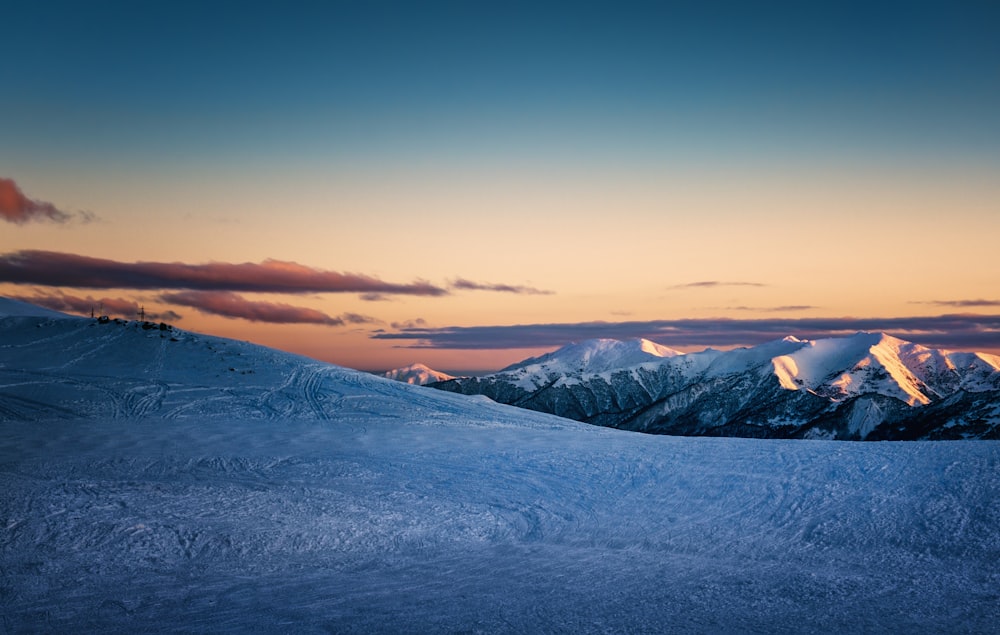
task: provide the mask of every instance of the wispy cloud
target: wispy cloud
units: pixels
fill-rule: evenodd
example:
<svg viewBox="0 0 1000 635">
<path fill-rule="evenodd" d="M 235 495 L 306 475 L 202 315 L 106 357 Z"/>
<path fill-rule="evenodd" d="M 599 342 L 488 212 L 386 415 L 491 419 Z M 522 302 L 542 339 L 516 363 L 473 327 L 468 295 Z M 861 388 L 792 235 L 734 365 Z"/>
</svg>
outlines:
<svg viewBox="0 0 1000 635">
<path fill-rule="evenodd" d="M 398 330 L 400 329 L 423 328 L 427 326 L 427 322 L 422 318 L 415 318 L 417 319 L 408 320 L 404 322 L 392 322 L 391 327 Z"/>
<path fill-rule="evenodd" d="M 159 300 L 166 303 L 190 307 L 200 312 L 231 318 L 278 324 L 316 324 L 332 326 L 342 326 L 346 324 L 365 324 L 379 322 L 375 318 L 352 313 L 346 313 L 340 316 L 330 316 L 318 310 L 281 303 L 250 300 L 232 292 L 224 291 L 184 291 L 180 292 L 160 294 Z"/>
<path fill-rule="evenodd" d="M 726 346 L 753 345 L 789 335 L 812 339 L 845 335 L 858 331 L 886 331 L 908 340 L 932 346 L 950 348 L 996 349 L 1000 340 L 1000 315 L 961 315 L 954 315 L 884 318 L 784 318 L 739 320 L 735 319 L 702 319 L 608 322 L 601 321 L 577 323 L 428 328 L 405 328 L 393 333 L 377 333 L 370 336 L 375 339 L 397 341 L 405 348 L 473 349 L 550 348 L 585 339 L 604 337 L 623 339 L 643 337 L 671 346 Z"/>
<path fill-rule="evenodd" d="M 461 290 L 477 290 L 529 295 L 551 295 L 555 292 L 548 290 L 541 290 L 533 287 L 498 283 L 486 283 L 476 282 L 461 278 L 458 278 L 451 283 L 451 288 Z"/>
<path fill-rule="evenodd" d="M 740 311 L 773 312 L 793 312 L 811 310 L 821 308 L 810 305 L 780 305 L 782 306 L 766 307 L 740 306 L 722 307 L 727 310 Z"/>
<path fill-rule="evenodd" d="M 319 270 L 293 262 L 268 260 L 258 263 L 226 263 L 214 262 L 202 264 L 143 262 L 130 263 L 66 253 L 35 250 L 25 250 L 0 255 L 0 282 L 69 287 L 135 289 L 173 289 L 286 293 L 325 292 L 329 293 L 402 294 L 425 296 L 447 295 L 447 290 L 420 280 L 407 284 L 386 282 L 367 275 Z"/>
<path fill-rule="evenodd" d="M 758 282 L 736 281 L 722 281 L 712 280 L 710 281 L 699 281 L 674 285 L 668 288 L 673 289 L 696 288 L 736 287 L 764 287 L 768 285 Z"/>
<path fill-rule="evenodd" d="M 61 210 L 51 203 L 29 198 L 21 190 L 14 180 L 7 178 L 0 177 L 0 220 L 16 224 L 22 224 L 32 221 L 49 221 L 59 223 L 64 223 L 73 220 L 80 220 L 86 222 L 94 220 L 95 216 L 88 212 L 69 212 Z"/>
<path fill-rule="evenodd" d="M 963 300 L 939 300 L 911 302 L 915 304 L 924 304 L 960 308 L 987 307 L 993 307 L 1000 306 L 1000 300 L 972 299 L 965 299 Z"/>
<path fill-rule="evenodd" d="M 82 315 L 100 314 L 131 319 L 137 319 L 141 305 L 138 301 L 119 298 L 106 297 L 96 298 L 92 296 L 80 297 L 60 291 L 44 292 L 37 289 L 32 296 L 10 296 L 14 299 L 26 302 L 54 310 Z M 149 320 L 180 320 L 182 316 L 171 310 L 158 312 L 152 311 L 145 311 L 145 317 Z"/>
</svg>

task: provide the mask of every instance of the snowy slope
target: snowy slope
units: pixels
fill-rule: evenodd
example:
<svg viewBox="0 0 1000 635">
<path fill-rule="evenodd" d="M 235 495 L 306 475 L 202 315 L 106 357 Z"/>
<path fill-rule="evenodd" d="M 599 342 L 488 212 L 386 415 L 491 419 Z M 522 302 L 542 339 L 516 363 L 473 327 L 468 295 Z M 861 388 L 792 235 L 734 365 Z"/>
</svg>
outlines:
<svg viewBox="0 0 1000 635">
<path fill-rule="evenodd" d="M 411 365 L 391 370 L 382 375 L 387 378 L 405 383 L 421 385 L 454 379 L 455 377 L 439 371 L 434 370 L 423 364 L 416 363 Z"/>
<path fill-rule="evenodd" d="M 28 303 L 3 297 L 0 297 L 0 317 L 31 316 L 42 317 L 63 318 L 70 317 L 65 314 Z"/>
<path fill-rule="evenodd" d="M 58 317 L 0 317 L 0 421 L 93 418 L 110 419 L 226 417 L 240 419 L 280 420 L 289 418 L 327 420 L 350 404 L 352 409 L 374 414 L 400 400 L 416 412 L 425 404 L 468 403 L 466 398 L 449 396 L 253 344 L 134 321 L 114 320 L 103 322 L 94 319 L 64 316 Z M 482 406 L 489 410 L 488 399 Z"/>
<path fill-rule="evenodd" d="M 851 336 L 808 341 L 790 337 L 747 348 L 636 359 L 627 355 L 606 355 L 596 369 L 580 363 L 580 351 L 625 349 L 630 343 L 601 340 L 571 345 L 488 376 L 456 379 L 433 387 L 466 394 L 483 394 L 497 401 L 601 425 L 641 431 L 691 435 L 838 438 L 1000 438 L 1000 418 L 989 414 L 988 404 L 1000 402 L 1000 358 L 982 353 L 956 353 L 931 349 L 881 333 L 860 333 Z M 917 436 L 912 419 L 919 414 L 922 422 Z M 928 428 L 926 422 L 939 419 L 940 429 Z"/>
<path fill-rule="evenodd" d="M 0 630 L 6 632 L 490 632 L 993 632 L 1000 616 L 996 562 L 1000 559 L 1000 444 L 983 441 L 863 444 L 635 435 L 379 378 L 244 343 L 129 323 L 22 316 L 0 318 Z"/>
</svg>

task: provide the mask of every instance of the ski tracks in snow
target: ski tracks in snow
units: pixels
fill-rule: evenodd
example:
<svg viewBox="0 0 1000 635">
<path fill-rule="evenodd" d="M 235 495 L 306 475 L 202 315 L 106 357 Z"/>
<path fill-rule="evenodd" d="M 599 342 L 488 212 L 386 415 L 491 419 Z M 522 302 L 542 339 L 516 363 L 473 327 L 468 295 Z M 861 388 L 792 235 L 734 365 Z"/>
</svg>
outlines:
<svg viewBox="0 0 1000 635">
<path fill-rule="evenodd" d="M 577 430 L 424 424 L 420 421 L 373 420 L 366 430 L 327 425 L 323 420 L 247 423 L 193 418 L 186 422 L 67 422 L 46 430 L 30 424 L 12 424 L 0 468 L 0 582 L 0 612 L 13 616 L 16 625 L 62 630 L 79 623 L 127 629 L 143 623 L 168 624 L 171 614 L 216 630 L 262 618 L 268 630 L 280 630 L 279 614 L 309 625 L 306 630 L 385 630 L 455 631 L 480 625 L 488 631 L 722 631 L 881 630 L 924 624 L 924 630 L 982 631 L 998 617 L 994 564 L 1000 553 L 1000 455 L 989 443 L 888 444 L 649 437 L 577 425 Z M 351 403 L 356 387 L 305 375 L 289 378 L 287 388 L 296 396 L 311 387 L 330 415 L 334 391 Z"/>
</svg>

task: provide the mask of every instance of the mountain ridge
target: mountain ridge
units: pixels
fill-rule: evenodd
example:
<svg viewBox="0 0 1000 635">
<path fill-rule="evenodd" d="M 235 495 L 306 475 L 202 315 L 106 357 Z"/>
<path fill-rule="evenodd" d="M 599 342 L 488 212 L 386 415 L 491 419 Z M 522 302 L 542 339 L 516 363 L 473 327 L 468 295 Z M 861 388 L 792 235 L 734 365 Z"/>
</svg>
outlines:
<svg viewBox="0 0 1000 635">
<path fill-rule="evenodd" d="M 575 343 L 486 376 L 429 384 L 434 388 L 467 394 L 482 394 L 500 402 L 616 428 L 666 434 L 792 438 L 882 439 L 903 438 L 996 438 L 1000 433 L 1000 402 L 1000 357 L 984 353 L 955 352 L 928 348 L 885 333 L 858 332 L 844 337 L 805 340 L 790 336 L 747 348 L 682 353 L 615 368 L 603 366 L 598 373 L 574 363 L 582 350 L 615 348 L 607 339 Z"/>
</svg>

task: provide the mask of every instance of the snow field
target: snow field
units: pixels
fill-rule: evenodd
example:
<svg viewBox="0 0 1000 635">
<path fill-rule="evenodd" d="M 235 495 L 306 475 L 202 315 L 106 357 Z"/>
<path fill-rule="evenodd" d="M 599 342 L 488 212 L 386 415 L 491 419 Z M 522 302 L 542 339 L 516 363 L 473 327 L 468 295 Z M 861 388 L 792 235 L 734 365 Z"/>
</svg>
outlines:
<svg viewBox="0 0 1000 635">
<path fill-rule="evenodd" d="M 993 442 L 850 443 L 649 436 L 600 428 L 468 397 L 403 384 L 251 345 L 179 331 L 143 330 L 139 325 L 23 317 L 0 318 L 0 632 L 372 633 L 790 632 L 996 632 L 1000 609 L 1000 444 Z"/>
<path fill-rule="evenodd" d="M 770 631 L 775 632 L 879 630 L 991 632 L 1000 613 L 1000 447 L 990 442 L 860 444 L 650 437 L 582 426 L 533 428 L 454 421 L 372 420 L 356 413 L 344 422 L 176 420 L 5 423 L 0 468 L 6 487 L 0 498 L 1 605 L 8 630 L 132 629 L 176 625 L 207 632 L 298 630 L 438 632 Z"/>
</svg>

